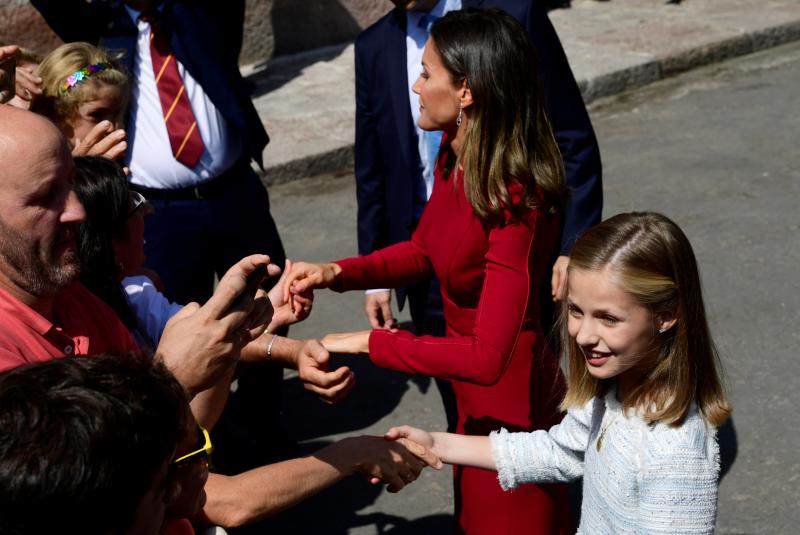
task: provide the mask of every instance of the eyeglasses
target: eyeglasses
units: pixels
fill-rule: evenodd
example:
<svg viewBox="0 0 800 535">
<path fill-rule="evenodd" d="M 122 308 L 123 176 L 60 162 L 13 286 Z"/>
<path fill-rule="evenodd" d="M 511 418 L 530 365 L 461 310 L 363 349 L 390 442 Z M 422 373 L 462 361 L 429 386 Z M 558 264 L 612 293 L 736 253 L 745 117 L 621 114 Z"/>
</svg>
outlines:
<svg viewBox="0 0 800 535">
<path fill-rule="evenodd" d="M 146 203 L 147 203 L 147 199 L 139 192 L 134 190 L 130 190 L 129 194 L 131 200 L 133 204 L 132 208 L 128 211 L 127 217 L 129 218 L 139 209 Z"/>
<path fill-rule="evenodd" d="M 202 457 L 207 463 L 213 450 L 213 445 L 212 445 L 209 433 L 206 429 L 199 425 L 198 426 L 198 434 L 204 442 L 202 447 L 178 458 L 171 462 L 172 464 L 178 466 L 185 466 L 197 459 Z"/>
</svg>

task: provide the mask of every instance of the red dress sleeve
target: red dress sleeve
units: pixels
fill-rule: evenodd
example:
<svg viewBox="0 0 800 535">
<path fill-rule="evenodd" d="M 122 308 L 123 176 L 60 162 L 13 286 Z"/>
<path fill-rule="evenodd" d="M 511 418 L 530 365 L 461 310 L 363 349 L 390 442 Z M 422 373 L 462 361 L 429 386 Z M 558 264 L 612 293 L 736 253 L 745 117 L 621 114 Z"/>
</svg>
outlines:
<svg viewBox="0 0 800 535">
<path fill-rule="evenodd" d="M 406 372 L 487 385 L 495 383 L 501 376 L 512 356 L 534 291 L 531 287 L 530 264 L 531 251 L 536 248 L 543 232 L 541 211 L 533 210 L 522 221 L 495 228 L 489 233 L 484 282 L 480 296 L 473 330 L 470 335 L 441 337 L 417 336 L 405 331 L 392 332 L 378 329 L 371 333 L 369 341 L 369 355 L 376 365 Z"/>
<path fill-rule="evenodd" d="M 341 292 L 348 290 L 378 288 L 401 288 L 429 278 L 433 275 L 431 263 L 423 243 L 415 234 L 411 240 L 399 243 L 374 252 L 368 255 L 335 261 L 342 269 L 341 276 L 330 289 Z"/>
</svg>

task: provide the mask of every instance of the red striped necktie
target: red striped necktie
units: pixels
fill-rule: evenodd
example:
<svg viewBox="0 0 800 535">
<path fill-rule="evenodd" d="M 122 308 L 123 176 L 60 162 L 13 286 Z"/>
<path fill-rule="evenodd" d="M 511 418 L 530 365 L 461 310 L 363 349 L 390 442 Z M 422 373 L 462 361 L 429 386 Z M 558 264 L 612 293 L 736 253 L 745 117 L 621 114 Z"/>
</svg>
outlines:
<svg viewBox="0 0 800 535">
<path fill-rule="evenodd" d="M 150 49 L 155 79 L 162 108 L 165 123 L 174 158 L 189 168 L 194 168 L 205 149 L 191 105 L 177 67 L 168 39 L 158 21 L 158 12 L 142 14 L 140 18 L 150 24 Z"/>
</svg>

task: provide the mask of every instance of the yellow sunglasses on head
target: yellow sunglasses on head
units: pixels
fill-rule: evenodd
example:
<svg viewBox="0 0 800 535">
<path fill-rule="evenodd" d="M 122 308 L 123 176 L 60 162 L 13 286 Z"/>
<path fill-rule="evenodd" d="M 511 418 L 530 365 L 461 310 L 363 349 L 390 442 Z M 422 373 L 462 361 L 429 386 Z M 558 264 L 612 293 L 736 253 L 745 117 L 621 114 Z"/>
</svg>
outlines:
<svg viewBox="0 0 800 535">
<path fill-rule="evenodd" d="M 210 460 L 210 456 L 213 451 L 213 445 L 212 445 L 209 433 L 205 428 L 198 424 L 199 436 L 203 436 L 203 446 L 198 449 L 180 457 L 172 461 L 172 465 L 182 466 L 186 465 L 199 458 Z"/>
</svg>

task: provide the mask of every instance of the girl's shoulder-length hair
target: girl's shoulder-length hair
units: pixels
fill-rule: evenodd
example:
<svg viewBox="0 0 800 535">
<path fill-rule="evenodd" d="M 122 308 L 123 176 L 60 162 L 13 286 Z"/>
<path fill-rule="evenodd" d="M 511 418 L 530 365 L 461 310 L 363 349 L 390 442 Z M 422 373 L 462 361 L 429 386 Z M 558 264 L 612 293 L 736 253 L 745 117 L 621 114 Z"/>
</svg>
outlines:
<svg viewBox="0 0 800 535">
<path fill-rule="evenodd" d="M 580 237 L 571 251 L 568 271 L 607 272 L 617 286 L 650 311 L 653 317 L 653 336 L 659 352 L 657 363 L 623 402 L 624 409 L 634 409 L 649 423 L 680 425 L 694 402 L 705 421 L 715 426 L 721 425 L 731 412 L 723 384 L 719 356 L 708 327 L 696 259 L 688 238 L 674 222 L 661 214 L 649 212 L 618 214 L 589 229 Z M 599 380 L 589 374 L 583 353 L 567 332 L 567 300 L 564 301 L 559 322 L 561 349 L 567 376 L 567 393 L 561 406 L 566 409 L 583 405 L 593 397 L 603 395 L 609 388 L 609 380 Z M 663 332 L 658 332 L 657 315 L 670 311 L 678 319 L 673 327 Z"/>
</svg>

